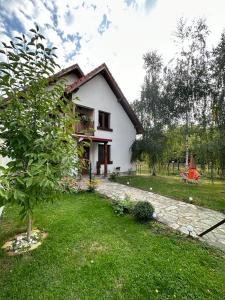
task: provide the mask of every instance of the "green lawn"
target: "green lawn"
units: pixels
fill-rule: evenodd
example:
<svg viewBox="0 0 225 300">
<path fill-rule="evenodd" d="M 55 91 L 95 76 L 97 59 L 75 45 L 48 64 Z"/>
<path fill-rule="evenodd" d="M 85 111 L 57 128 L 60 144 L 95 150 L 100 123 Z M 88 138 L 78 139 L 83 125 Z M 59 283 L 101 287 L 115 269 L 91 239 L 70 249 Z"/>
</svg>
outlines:
<svg viewBox="0 0 225 300">
<path fill-rule="evenodd" d="M 64 299 L 164 299 L 221 299 L 225 299 L 225 263 L 224 254 L 201 243 L 173 232 L 163 226 L 156 223 L 146 224 L 139 224 L 130 216 L 119 217 L 115 215 L 108 200 L 101 198 L 96 194 L 84 193 L 73 196 L 64 194 L 58 201 L 44 205 L 36 210 L 36 225 L 41 229 L 48 230 L 49 236 L 38 249 L 24 255 L 15 257 L 8 257 L 0 250 L 0 299 L 18 300 L 35 299 L 51 300 Z M 0 244 L 17 232 L 25 230 L 22 224 L 17 217 L 18 210 L 14 207 L 9 207 L 0 228 Z"/>
<path fill-rule="evenodd" d="M 187 184 L 181 181 L 181 177 L 171 176 L 120 176 L 122 177 L 117 177 L 116 181 L 123 184 L 127 184 L 129 181 L 129 185 L 135 187 L 145 190 L 150 191 L 150 187 L 152 187 L 152 192 L 153 192 L 190 203 L 189 198 L 190 197 L 194 198 L 191 203 L 201 206 L 220 211 L 225 213 L 225 181 L 216 181 L 212 184 L 209 180 L 201 180 L 199 184 Z"/>
</svg>

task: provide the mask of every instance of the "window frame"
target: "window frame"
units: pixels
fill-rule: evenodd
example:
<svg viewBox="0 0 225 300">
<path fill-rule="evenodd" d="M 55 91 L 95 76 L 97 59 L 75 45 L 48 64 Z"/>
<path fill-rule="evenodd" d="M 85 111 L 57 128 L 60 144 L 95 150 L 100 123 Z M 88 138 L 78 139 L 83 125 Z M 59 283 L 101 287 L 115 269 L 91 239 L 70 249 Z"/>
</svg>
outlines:
<svg viewBox="0 0 225 300">
<path fill-rule="evenodd" d="M 111 113 L 104 111 L 99 110 L 98 113 L 98 124 L 97 129 L 100 130 L 108 131 L 112 132 L 114 130 L 110 128 L 111 126 Z M 103 114 L 103 116 L 106 115 L 107 113 L 108 117 L 108 127 L 105 126 L 105 119 L 106 118 L 102 117 L 102 120 L 103 126 L 100 126 L 99 122 L 100 116 L 100 114 Z"/>
</svg>

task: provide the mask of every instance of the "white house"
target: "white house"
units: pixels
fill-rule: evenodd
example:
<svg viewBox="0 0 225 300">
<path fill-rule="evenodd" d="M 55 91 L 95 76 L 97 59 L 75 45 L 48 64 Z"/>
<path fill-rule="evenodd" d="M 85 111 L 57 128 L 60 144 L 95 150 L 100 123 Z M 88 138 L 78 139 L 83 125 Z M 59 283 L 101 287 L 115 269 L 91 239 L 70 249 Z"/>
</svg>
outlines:
<svg viewBox="0 0 225 300">
<path fill-rule="evenodd" d="M 65 79 L 67 82 L 66 95 L 75 103 L 74 107 L 80 116 L 81 122 L 74 125 L 74 134 L 81 140 L 87 139 L 91 141 L 90 146 L 85 149 L 84 160 L 87 163 L 83 170 L 83 174 L 88 174 L 88 166 L 91 162 L 93 174 L 104 174 L 105 176 L 109 173 L 117 170 L 121 172 L 126 172 L 134 169 L 130 161 L 131 155 L 130 147 L 135 139 L 137 134 L 141 134 L 143 129 L 139 121 L 106 65 L 104 63 L 89 73 L 85 75 L 77 64 L 70 67 L 63 70 L 56 74 L 57 77 Z M 4 158 L 0 156 L 0 165 L 6 165 L 8 158 Z M 80 101 L 75 100 L 78 95 Z"/>
<path fill-rule="evenodd" d="M 139 121 L 122 92 L 109 70 L 104 63 L 89 73 L 85 75 L 77 64 L 74 65 L 61 71 L 57 75 L 67 80 L 68 84 L 66 92 L 68 96 L 76 104 L 75 109 L 80 114 L 81 123 L 74 125 L 74 131 L 80 139 L 91 139 L 90 148 L 86 148 L 84 158 L 87 162 L 91 162 L 93 174 L 102 174 L 107 175 L 107 173 L 115 171 L 126 172 L 134 169 L 130 161 L 131 155 L 130 147 L 135 139 L 137 134 L 141 134 L 143 129 Z M 83 174 L 87 173 L 87 168 L 84 167 Z M 80 101 L 75 100 L 78 95 Z M 95 131 L 90 131 L 91 127 Z"/>
</svg>

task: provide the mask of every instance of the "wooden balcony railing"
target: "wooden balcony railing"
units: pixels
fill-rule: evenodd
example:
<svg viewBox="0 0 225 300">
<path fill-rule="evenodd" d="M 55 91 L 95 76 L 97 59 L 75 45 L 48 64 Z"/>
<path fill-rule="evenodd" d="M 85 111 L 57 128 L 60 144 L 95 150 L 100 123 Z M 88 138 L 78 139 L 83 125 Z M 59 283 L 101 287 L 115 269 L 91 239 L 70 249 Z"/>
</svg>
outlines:
<svg viewBox="0 0 225 300">
<path fill-rule="evenodd" d="M 75 125 L 75 133 L 86 134 L 84 135 L 94 136 L 94 121 L 91 121 L 87 124 L 82 123 L 84 122 L 80 122 L 76 124 Z"/>
</svg>

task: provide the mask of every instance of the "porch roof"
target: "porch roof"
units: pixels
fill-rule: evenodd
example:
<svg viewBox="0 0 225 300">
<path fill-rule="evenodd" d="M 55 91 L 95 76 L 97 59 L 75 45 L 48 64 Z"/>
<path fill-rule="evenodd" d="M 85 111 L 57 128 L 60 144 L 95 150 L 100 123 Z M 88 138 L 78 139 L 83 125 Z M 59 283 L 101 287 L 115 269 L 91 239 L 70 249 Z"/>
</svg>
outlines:
<svg viewBox="0 0 225 300">
<path fill-rule="evenodd" d="M 112 142 L 112 139 L 103 138 L 90 136 L 78 134 L 76 136 L 80 138 L 86 139 L 91 141 L 94 142 Z"/>
</svg>

